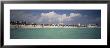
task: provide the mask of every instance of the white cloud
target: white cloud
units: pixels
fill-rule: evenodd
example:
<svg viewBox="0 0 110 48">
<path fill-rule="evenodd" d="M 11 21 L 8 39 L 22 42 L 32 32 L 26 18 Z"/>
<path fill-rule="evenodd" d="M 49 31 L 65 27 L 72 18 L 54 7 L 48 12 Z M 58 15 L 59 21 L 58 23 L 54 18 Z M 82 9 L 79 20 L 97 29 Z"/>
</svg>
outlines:
<svg viewBox="0 0 110 48">
<path fill-rule="evenodd" d="M 54 22 L 55 20 L 60 23 L 64 21 L 65 20 L 66 20 L 70 21 L 72 17 L 73 20 L 74 17 L 81 16 L 81 14 L 79 13 L 70 13 L 70 15 L 68 17 L 67 14 L 57 14 L 56 12 L 52 11 L 51 12 L 45 13 L 41 13 L 41 17 L 39 18 L 39 22 L 42 22 L 44 20 L 42 19 L 47 19 L 49 23 L 50 22 Z"/>
<path fill-rule="evenodd" d="M 41 13 L 41 16 L 51 18 L 58 16 L 58 14 L 56 14 L 53 10 L 52 12 L 46 13 Z"/>
<path fill-rule="evenodd" d="M 74 17 L 81 16 L 81 14 L 79 13 L 70 13 L 70 17 Z"/>
</svg>

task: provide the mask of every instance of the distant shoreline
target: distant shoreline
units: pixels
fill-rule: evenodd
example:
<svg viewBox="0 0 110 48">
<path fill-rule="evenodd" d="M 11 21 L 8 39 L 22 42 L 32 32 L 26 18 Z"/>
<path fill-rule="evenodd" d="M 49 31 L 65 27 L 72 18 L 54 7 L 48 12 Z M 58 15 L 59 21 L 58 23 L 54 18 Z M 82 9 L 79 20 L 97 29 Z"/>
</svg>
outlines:
<svg viewBox="0 0 110 48">
<path fill-rule="evenodd" d="M 39 26 L 27 25 L 10 25 L 10 28 L 102 28 L 100 27 L 79 27 L 67 26 Z"/>
</svg>

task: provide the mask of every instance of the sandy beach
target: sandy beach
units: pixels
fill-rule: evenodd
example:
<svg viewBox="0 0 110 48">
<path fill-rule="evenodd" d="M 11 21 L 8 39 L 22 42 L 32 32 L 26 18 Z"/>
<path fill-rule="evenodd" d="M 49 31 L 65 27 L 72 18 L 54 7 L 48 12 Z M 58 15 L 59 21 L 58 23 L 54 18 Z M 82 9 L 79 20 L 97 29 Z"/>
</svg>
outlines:
<svg viewBox="0 0 110 48">
<path fill-rule="evenodd" d="M 99 27 L 79 27 L 67 26 L 46 26 L 36 25 L 38 26 L 30 25 L 10 25 L 10 28 L 101 28 Z"/>
</svg>

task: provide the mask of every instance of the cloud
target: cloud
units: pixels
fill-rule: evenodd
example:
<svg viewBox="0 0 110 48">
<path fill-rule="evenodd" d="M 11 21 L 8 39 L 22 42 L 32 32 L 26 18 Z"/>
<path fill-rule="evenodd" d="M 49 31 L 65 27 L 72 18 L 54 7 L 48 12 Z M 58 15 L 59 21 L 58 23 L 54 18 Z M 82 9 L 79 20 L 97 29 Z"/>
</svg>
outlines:
<svg viewBox="0 0 110 48">
<path fill-rule="evenodd" d="M 58 16 L 53 10 L 52 12 L 46 13 L 41 13 L 41 16 L 50 18 Z"/>
<path fill-rule="evenodd" d="M 79 13 L 70 13 L 69 16 L 66 14 L 59 14 L 53 11 L 46 13 L 41 13 L 41 17 L 39 18 L 39 22 L 44 22 L 42 21 L 46 20 L 50 23 L 56 22 L 59 23 L 64 22 L 66 20 L 70 21 L 71 20 L 75 17 L 80 16 L 82 15 Z"/>
<path fill-rule="evenodd" d="M 70 13 L 70 17 L 74 17 L 81 16 L 81 14 L 79 13 Z"/>
</svg>

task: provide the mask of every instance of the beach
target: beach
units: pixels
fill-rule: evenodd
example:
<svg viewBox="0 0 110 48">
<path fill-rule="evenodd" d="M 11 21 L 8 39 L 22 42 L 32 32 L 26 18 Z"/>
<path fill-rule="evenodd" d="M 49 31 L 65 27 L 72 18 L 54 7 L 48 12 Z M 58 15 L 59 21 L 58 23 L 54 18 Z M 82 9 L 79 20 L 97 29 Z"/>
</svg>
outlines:
<svg viewBox="0 0 110 48">
<path fill-rule="evenodd" d="M 99 27 L 91 27 L 93 26 L 89 27 L 79 27 L 67 26 L 46 26 L 36 25 L 38 26 L 32 25 L 10 25 L 10 28 L 101 28 Z"/>
</svg>

